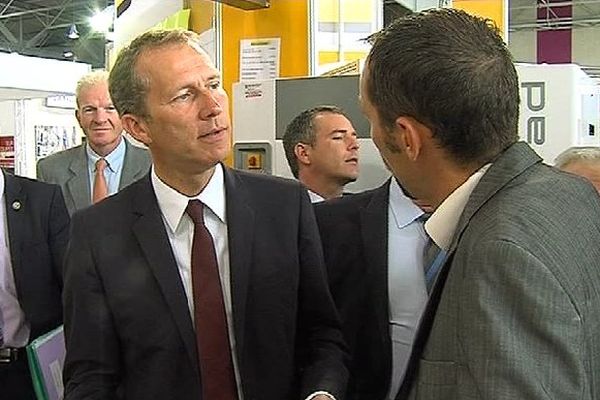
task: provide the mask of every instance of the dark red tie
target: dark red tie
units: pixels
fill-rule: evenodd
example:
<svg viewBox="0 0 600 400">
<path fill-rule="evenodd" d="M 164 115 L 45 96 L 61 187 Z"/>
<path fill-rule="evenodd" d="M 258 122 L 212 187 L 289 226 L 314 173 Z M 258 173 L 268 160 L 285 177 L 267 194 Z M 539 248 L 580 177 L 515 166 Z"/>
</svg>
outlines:
<svg viewBox="0 0 600 400">
<path fill-rule="evenodd" d="M 218 266 L 211 234 L 204 224 L 203 209 L 203 203 L 198 200 L 190 200 L 186 211 L 194 223 L 194 233 L 192 249 L 191 262 L 195 325 L 200 370 L 201 374 L 203 400 L 238 400 L 227 326 L 223 295 L 219 275 Z"/>
</svg>

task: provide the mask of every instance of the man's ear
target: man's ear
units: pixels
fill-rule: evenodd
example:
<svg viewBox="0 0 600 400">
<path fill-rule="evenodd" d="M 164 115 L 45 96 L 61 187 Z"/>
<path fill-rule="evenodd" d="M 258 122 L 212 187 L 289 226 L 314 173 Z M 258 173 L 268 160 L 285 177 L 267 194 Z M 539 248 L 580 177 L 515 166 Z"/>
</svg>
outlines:
<svg viewBox="0 0 600 400">
<path fill-rule="evenodd" d="M 294 148 L 294 152 L 298 162 L 304 165 L 308 165 L 310 164 L 309 145 L 302 143 L 297 143 Z"/>
<path fill-rule="evenodd" d="M 148 146 L 152 141 L 147 125 L 143 119 L 137 116 L 130 114 L 126 114 L 121 117 L 121 122 L 124 129 L 126 131 L 135 139 L 140 142 Z"/>
<path fill-rule="evenodd" d="M 395 124 L 396 129 L 403 134 L 393 136 L 400 142 L 397 144 L 406 154 L 410 160 L 416 160 L 422 152 L 423 148 L 428 137 L 431 137 L 431 132 L 429 128 L 412 117 L 402 116 L 396 119 Z"/>
</svg>

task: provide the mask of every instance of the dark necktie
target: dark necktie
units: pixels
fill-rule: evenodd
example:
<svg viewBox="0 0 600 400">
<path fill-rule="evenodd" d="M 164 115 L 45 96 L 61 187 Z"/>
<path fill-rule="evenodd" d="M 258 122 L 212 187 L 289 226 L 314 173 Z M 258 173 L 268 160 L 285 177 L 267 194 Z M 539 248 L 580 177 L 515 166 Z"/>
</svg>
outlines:
<svg viewBox="0 0 600 400">
<path fill-rule="evenodd" d="M 186 211 L 194 223 L 194 233 L 191 260 L 194 314 L 198 354 L 201 377 L 203 400 L 237 400 L 237 392 L 228 333 L 224 303 L 217 262 L 212 237 L 204 224 L 203 203 L 198 200 L 190 200 L 187 207 Z"/>
</svg>

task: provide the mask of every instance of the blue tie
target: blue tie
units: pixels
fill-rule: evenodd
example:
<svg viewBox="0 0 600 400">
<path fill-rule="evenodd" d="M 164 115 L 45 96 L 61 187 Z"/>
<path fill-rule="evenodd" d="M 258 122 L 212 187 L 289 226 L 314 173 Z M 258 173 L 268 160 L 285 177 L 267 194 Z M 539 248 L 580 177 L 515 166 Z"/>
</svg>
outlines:
<svg viewBox="0 0 600 400">
<path fill-rule="evenodd" d="M 429 236 L 429 240 L 426 244 L 424 249 L 423 262 L 426 286 L 427 291 L 429 294 L 438 274 L 440 269 L 447 257 L 447 252 L 439 248 L 435 242 Z M 431 214 L 425 213 L 419 217 L 419 221 L 423 221 L 423 224 L 428 220 Z"/>
</svg>

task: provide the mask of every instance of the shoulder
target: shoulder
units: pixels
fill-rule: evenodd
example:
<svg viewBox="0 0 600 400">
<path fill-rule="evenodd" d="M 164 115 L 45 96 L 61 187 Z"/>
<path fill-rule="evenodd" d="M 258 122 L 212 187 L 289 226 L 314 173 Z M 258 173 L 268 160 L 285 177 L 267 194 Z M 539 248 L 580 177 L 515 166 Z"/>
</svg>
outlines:
<svg viewBox="0 0 600 400">
<path fill-rule="evenodd" d="M 69 161 L 75 158 L 80 157 L 84 154 L 83 149 L 83 144 L 75 147 L 58 152 L 50 155 L 38 161 L 38 167 L 43 168 L 49 168 L 56 167 L 65 168 L 64 163 Z"/>
<path fill-rule="evenodd" d="M 382 198 L 387 202 L 389 185 L 385 184 L 377 188 L 357 193 L 350 194 L 334 199 L 315 204 L 315 211 L 318 217 L 323 217 L 327 215 L 341 215 L 358 213 L 370 205 L 374 198 Z"/>
<path fill-rule="evenodd" d="M 226 184 L 236 189 L 245 190 L 258 193 L 271 193 L 273 190 L 280 194 L 296 194 L 304 191 L 304 187 L 296 180 L 269 175 L 238 170 L 224 167 Z"/>
<path fill-rule="evenodd" d="M 125 137 L 122 139 L 125 140 L 127 150 L 126 153 L 129 156 L 139 157 L 140 158 L 149 160 L 150 158 L 150 153 L 148 149 L 139 146 L 132 143 Z"/>
<path fill-rule="evenodd" d="M 43 182 L 25 177 L 8 174 L 5 174 L 7 189 L 10 187 L 19 187 L 18 191 L 21 193 L 25 193 L 30 201 L 39 202 L 46 201 L 50 201 L 56 194 L 61 195 L 60 188 L 58 185 Z"/>
</svg>

